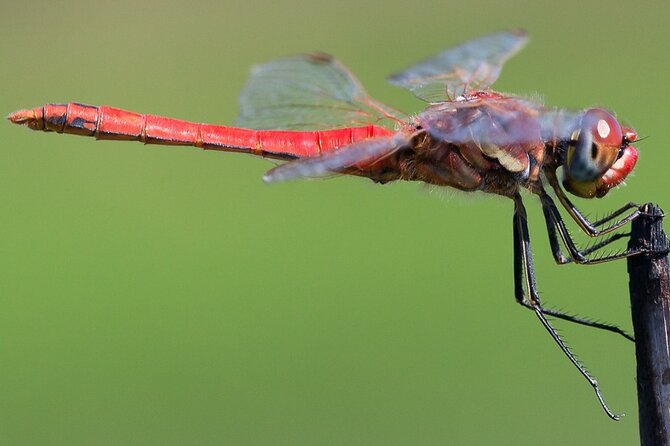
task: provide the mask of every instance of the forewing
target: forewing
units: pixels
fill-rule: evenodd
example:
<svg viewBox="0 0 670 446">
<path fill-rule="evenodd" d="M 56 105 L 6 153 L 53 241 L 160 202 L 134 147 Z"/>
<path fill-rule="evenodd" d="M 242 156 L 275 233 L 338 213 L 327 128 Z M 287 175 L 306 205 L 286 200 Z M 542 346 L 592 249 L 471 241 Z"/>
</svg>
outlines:
<svg viewBox="0 0 670 446">
<path fill-rule="evenodd" d="M 573 132 L 580 127 L 583 112 L 573 112 L 561 109 L 547 108 L 532 101 L 520 98 L 499 97 L 472 101 L 455 101 L 432 105 L 417 117 L 418 122 L 435 140 L 459 146 L 472 145 L 481 149 L 485 155 L 490 156 L 492 151 L 505 150 L 511 147 L 529 147 L 537 144 L 550 142 L 555 145 L 562 141 L 570 140 Z"/>
<path fill-rule="evenodd" d="M 381 137 L 355 142 L 332 152 L 327 152 L 319 156 L 304 158 L 288 162 L 270 170 L 264 175 L 263 180 L 267 183 L 283 181 L 298 178 L 309 178 L 322 177 L 354 167 L 361 169 L 371 166 L 378 160 L 388 156 L 407 144 L 408 140 L 402 136 L 394 136 L 390 137 Z"/>
<path fill-rule="evenodd" d="M 497 79 L 504 63 L 511 57 L 524 47 L 527 42 L 527 36 L 525 31 L 518 29 L 488 35 L 472 40 L 440 53 L 434 57 L 423 61 L 403 71 L 390 76 L 388 80 L 393 84 L 410 90 L 419 98 L 428 102 L 440 102 L 453 99 L 472 90 L 484 90 L 489 88 Z"/>
<path fill-rule="evenodd" d="M 403 114 L 369 97 L 360 83 L 346 67 L 331 57 L 323 54 L 293 56 L 276 60 L 253 68 L 250 76 L 240 96 L 240 114 L 235 122 L 237 126 L 256 129 L 276 129 L 305 130 L 348 127 L 375 124 L 393 128 L 396 122 L 406 118 Z"/>
</svg>

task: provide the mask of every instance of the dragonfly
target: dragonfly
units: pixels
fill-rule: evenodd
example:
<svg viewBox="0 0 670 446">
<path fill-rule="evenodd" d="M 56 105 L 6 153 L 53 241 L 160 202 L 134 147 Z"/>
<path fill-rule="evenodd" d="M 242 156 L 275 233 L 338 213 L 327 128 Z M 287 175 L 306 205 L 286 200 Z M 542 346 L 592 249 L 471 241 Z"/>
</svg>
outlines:
<svg viewBox="0 0 670 446">
<path fill-rule="evenodd" d="M 517 28 L 469 40 L 388 77 L 391 84 L 407 89 L 428 105 L 419 114 L 405 114 L 370 97 L 355 76 L 344 65 L 329 55 L 318 53 L 287 57 L 254 67 L 240 95 L 240 113 L 234 126 L 213 125 L 72 102 L 65 104 L 51 103 L 13 113 L 7 119 L 35 130 L 89 136 L 104 140 L 131 140 L 151 144 L 193 146 L 208 150 L 244 153 L 285 162 L 266 172 L 264 182 L 345 174 L 368 178 L 380 184 L 398 180 L 414 181 L 471 192 L 482 192 L 510 198 L 513 203 L 513 234 L 514 294 L 517 302 L 533 312 L 561 350 L 592 387 L 603 410 L 616 421 L 621 417 L 610 410 L 603 398 L 598 382 L 572 353 L 547 317 L 553 317 L 614 332 L 633 340 L 631 336 L 618 327 L 544 307 L 538 293 L 526 213 L 521 193 L 525 190 L 538 198 L 543 210 L 551 251 L 556 263 L 597 264 L 634 255 L 640 252 L 625 251 L 606 255 L 598 253 L 602 248 L 627 235 L 618 230 L 642 214 L 639 204 L 628 203 L 598 221 L 590 221 L 572 202 L 566 193 L 582 198 L 600 198 L 624 182 L 637 163 L 636 131 L 620 124 L 611 112 L 598 107 L 575 111 L 547 106 L 527 98 L 503 94 L 490 89 L 507 61 L 527 44 L 527 33 Z M 581 250 L 573 240 L 549 189 L 581 230 L 598 242 Z"/>
</svg>

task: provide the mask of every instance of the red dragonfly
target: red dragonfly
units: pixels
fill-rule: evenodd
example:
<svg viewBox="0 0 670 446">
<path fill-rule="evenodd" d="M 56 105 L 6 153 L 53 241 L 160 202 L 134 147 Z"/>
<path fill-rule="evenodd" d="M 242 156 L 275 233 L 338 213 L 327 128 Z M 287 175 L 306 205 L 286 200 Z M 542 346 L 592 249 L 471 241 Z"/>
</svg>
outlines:
<svg viewBox="0 0 670 446">
<path fill-rule="evenodd" d="M 620 419 L 605 404 L 596 381 L 577 360 L 548 321 L 547 315 L 611 331 L 633 339 L 621 329 L 545 308 L 538 296 L 525 209 L 519 192 L 524 188 L 539 198 L 545 216 L 552 253 L 557 263 L 595 264 L 636 254 L 630 251 L 608 256 L 588 257 L 592 253 L 624 236 L 613 232 L 641 214 L 639 206 L 629 203 L 599 221 L 591 222 L 571 203 L 564 190 L 583 198 L 601 197 L 625 180 L 637 161 L 636 134 L 631 128 L 622 127 L 612 114 L 598 107 L 575 112 L 548 107 L 524 98 L 500 94 L 490 89 L 505 62 L 524 46 L 528 38 L 523 30 L 511 30 L 477 38 L 436 55 L 388 78 L 391 83 L 407 89 L 430 104 L 419 115 L 407 115 L 371 98 L 350 71 L 329 55 L 316 54 L 288 57 L 255 67 L 240 97 L 241 111 L 235 127 L 195 123 L 109 107 L 78 104 L 51 104 L 10 114 L 9 121 L 37 130 L 93 136 L 98 139 L 135 140 L 150 144 L 182 145 L 254 155 L 289 161 L 269 171 L 263 178 L 267 183 L 295 178 L 345 174 L 367 177 L 380 184 L 396 180 L 416 181 L 468 191 L 480 191 L 504 196 L 513 200 L 514 288 L 517 302 L 533 311 L 561 349 L 592 386 L 602 407 L 612 419 Z M 544 186 L 548 184 L 566 211 L 586 234 L 593 237 L 614 233 L 588 249 L 580 250 L 574 243 L 559 212 Z M 562 167 L 561 181 L 556 173 Z"/>
</svg>

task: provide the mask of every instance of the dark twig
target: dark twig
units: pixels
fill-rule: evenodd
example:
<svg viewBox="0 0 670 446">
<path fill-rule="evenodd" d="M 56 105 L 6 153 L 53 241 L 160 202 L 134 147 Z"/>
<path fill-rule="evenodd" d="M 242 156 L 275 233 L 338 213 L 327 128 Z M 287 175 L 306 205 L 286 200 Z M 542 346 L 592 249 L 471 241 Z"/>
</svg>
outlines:
<svg viewBox="0 0 670 446">
<path fill-rule="evenodd" d="M 642 446 L 670 445 L 670 273 L 667 256 L 670 243 L 663 231 L 662 211 L 650 203 L 642 208 L 642 214 L 632 222 L 629 250 L 643 250 L 648 253 L 627 258 L 633 323 L 636 342 L 637 382 L 640 434 Z"/>
</svg>

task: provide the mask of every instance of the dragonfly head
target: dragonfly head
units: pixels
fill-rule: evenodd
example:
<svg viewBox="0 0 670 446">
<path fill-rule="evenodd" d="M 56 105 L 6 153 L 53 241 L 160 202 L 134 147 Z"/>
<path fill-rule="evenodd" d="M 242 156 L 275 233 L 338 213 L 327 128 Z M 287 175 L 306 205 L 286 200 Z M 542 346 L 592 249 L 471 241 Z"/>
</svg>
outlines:
<svg viewBox="0 0 670 446">
<path fill-rule="evenodd" d="M 603 197 L 612 188 L 622 183 L 635 166 L 638 155 L 636 149 L 629 144 L 637 139 L 637 135 L 632 129 L 622 128 L 613 115 L 602 109 L 594 108 L 586 111 L 582 117 L 580 127 L 573 132 L 569 140 L 563 168 L 563 185 L 566 190 L 577 196 L 584 198 Z"/>
</svg>

